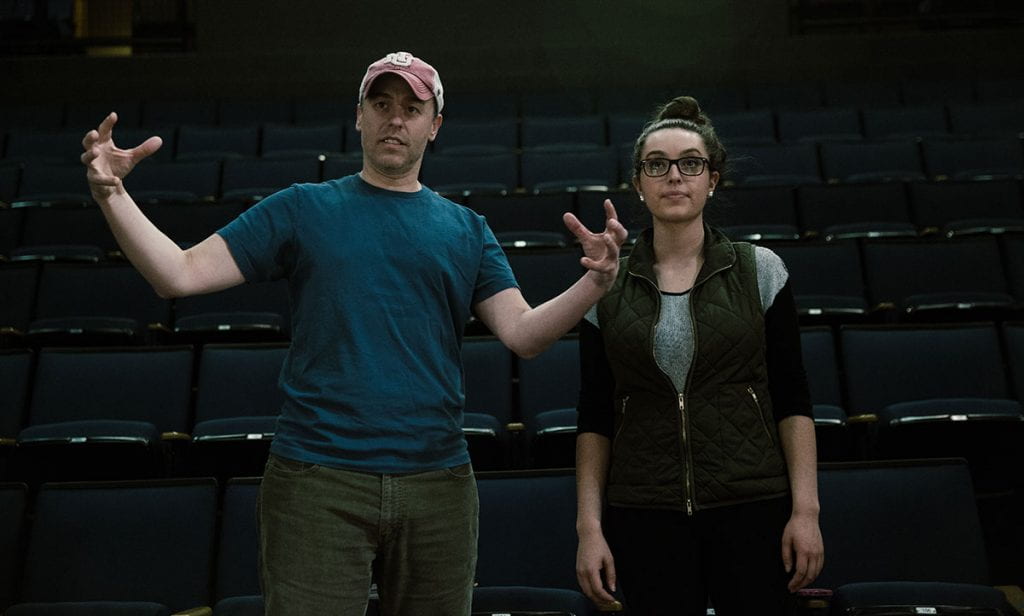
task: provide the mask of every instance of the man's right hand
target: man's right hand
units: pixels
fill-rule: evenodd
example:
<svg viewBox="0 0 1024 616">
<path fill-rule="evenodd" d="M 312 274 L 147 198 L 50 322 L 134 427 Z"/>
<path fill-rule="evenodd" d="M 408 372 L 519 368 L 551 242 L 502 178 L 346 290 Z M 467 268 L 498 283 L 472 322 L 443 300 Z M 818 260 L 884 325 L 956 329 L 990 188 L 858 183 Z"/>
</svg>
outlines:
<svg viewBox="0 0 1024 616">
<path fill-rule="evenodd" d="M 82 143 L 84 151 L 80 158 L 87 167 L 87 177 L 93 197 L 98 202 L 104 201 L 123 189 L 122 181 L 135 166 L 140 161 L 157 151 L 162 146 L 162 139 L 158 136 L 151 137 L 141 144 L 131 149 L 121 149 L 115 146 L 112 137 L 112 130 L 117 121 L 117 114 L 112 111 L 101 123 L 97 129 L 89 131 L 85 136 Z"/>
</svg>

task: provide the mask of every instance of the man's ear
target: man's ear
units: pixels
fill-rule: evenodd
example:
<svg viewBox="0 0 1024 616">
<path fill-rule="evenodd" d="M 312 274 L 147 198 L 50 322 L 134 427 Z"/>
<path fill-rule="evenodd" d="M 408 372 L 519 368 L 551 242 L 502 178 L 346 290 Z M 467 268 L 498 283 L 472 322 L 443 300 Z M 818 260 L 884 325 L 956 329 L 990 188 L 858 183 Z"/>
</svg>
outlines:
<svg viewBox="0 0 1024 616">
<path fill-rule="evenodd" d="M 432 132 L 429 138 L 429 141 L 434 141 L 443 122 L 443 116 L 439 114 L 433 118 L 432 125 Z"/>
<path fill-rule="evenodd" d="M 362 111 L 361 104 L 357 104 L 356 109 L 356 118 L 355 127 L 357 131 L 361 131 L 361 121 Z"/>
</svg>

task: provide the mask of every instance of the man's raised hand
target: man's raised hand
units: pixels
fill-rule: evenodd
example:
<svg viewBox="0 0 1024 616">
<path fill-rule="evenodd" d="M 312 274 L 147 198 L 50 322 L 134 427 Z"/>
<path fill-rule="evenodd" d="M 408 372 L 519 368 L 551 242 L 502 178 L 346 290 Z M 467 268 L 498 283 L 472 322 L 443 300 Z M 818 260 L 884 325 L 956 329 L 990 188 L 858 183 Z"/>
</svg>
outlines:
<svg viewBox="0 0 1024 616">
<path fill-rule="evenodd" d="M 585 255 L 580 261 L 585 268 L 597 275 L 599 283 L 607 288 L 613 283 L 618 270 L 619 248 L 629 235 L 624 226 L 618 221 L 616 211 L 610 199 L 605 199 L 604 204 L 606 219 L 604 232 L 592 233 L 574 214 L 566 213 L 562 217 L 566 226 L 579 241 Z"/>
<path fill-rule="evenodd" d="M 113 128 L 117 121 L 117 114 L 112 111 L 101 123 L 98 128 L 87 132 L 82 142 L 84 152 L 81 156 L 81 161 L 87 166 L 87 177 L 94 199 L 100 201 L 108 198 L 123 188 L 122 180 L 128 175 L 138 162 L 156 152 L 162 146 L 162 139 L 158 136 L 151 137 L 138 146 L 128 149 L 121 149 L 115 146 L 112 136 Z"/>
</svg>

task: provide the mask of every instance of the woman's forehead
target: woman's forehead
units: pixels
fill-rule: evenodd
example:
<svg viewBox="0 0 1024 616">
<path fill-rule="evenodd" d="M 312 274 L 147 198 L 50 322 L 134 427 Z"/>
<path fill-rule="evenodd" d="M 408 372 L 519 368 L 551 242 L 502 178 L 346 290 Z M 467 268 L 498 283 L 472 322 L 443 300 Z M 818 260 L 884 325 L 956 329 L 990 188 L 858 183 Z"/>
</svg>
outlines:
<svg viewBox="0 0 1024 616">
<path fill-rule="evenodd" d="M 702 138 L 696 132 L 678 127 L 668 127 L 651 132 L 645 141 L 643 152 L 659 151 L 672 154 L 684 152 L 688 150 L 698 150 L 702 155 L 706 154 L 706 149 Z"/>
</svg>

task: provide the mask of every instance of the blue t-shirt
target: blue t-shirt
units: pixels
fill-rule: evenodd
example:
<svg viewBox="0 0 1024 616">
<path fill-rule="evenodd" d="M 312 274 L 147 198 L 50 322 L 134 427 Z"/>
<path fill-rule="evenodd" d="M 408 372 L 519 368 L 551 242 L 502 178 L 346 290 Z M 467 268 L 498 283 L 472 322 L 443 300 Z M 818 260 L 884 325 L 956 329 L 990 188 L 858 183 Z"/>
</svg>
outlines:
<svg viewBox="0 0 1024 616">
<path fill-rule="evenodd" d="M 461 428 L 464 396 L 461 356 L 462 331 L 474 304 L 516 284 L 505 255 L 481 216 L 424 188 L 412 194 L 376 188 L 355 175 L 318 184 L 298 184 L 268 197 L 219 231 L 247 282 L 288 278 L 292 305 L 292 343 L 279 380 L 286 397 L 271 450 L 282 457 L 333 467 L 385 473 L 417 472 L 463 464 L 470 461 Z"/>
</svg>

